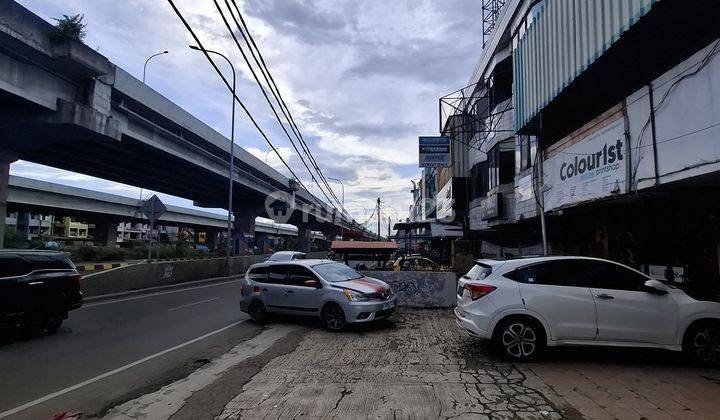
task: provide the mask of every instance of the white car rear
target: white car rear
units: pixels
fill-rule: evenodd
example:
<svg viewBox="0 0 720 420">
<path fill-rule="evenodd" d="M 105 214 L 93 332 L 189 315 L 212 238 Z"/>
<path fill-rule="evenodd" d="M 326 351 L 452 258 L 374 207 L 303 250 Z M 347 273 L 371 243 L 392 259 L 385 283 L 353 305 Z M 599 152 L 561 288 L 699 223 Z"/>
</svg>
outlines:
<svg viewBox="0 0 720 420">
<path fill-rule="evenodd" d="M 546 346 L 569 345 L 582 345 L 652 347 L 679 351 L 684 349 L 703 362 L 714 364 L 720 362 L 720 304 L 695 300 L 680 290 L 663 284 L 632 268 L 607 260 L 582 257 L 535 257 L 501 261 L 491 260 L 478 260 L 475 266 L 458 282 L 456 321 L 459 326 L 472 335 L 493 341 L 510 358 L 520 360 L 532 358 Z"/>
</svg>

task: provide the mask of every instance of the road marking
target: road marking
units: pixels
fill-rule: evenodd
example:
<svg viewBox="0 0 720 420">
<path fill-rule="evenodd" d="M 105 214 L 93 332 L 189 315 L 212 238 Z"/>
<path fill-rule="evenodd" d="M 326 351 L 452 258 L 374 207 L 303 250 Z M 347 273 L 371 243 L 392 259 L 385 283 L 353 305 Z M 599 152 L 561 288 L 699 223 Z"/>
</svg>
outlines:
<svg viewBox="0 0 720 420">
<path fill-rule="evenodd" d="M 84 305 L 78 310 L 116 303 L 118 303 L 135 300 L 157 296 L 174 293 L 196 290 L 198 289 L 223 285 L 235 282 L 239 282 L 239 279 L 224 282 L 216 283 L 188 288 L 153 293 L 125 298 L 121 299 L 117 299 L 105 301 Z"/>
<path fill-rule="evenodd" d="M 111 408 L 103 418 L 109 420 L 149 419 L 158 420 L 164 420 L 170 418 L 184 406 L 187 400 L 196 392 L 215 382 L 222 374 L 252 357 L 258 356 L 270 348 L 279 340 L 298 330 L 298 326 L 274 325 L 251 339 L 240 343 L 224 354 L 184 378 L 171 383 L 154 392 L 145 395 Z"/>
<path fill-rule="evenodd" d="M 214 298 L 208 299 L 191 303 L 167 309 L 167 311 L 172 311 L 185 308 L 196 305 L 220 299 L 218 298 L 220 297 L 216 297 Z"/>
<path fill-rule="evenodd" d="M 202 340 L 236 326 L 245 321 L 245 320 L 232 323 L 221 328 L 193 339 L 161 351 L 112 370 L 99 375 L 79 383 L 29 402 L 4 412 L 0 413 L 0 419 L 16 414 L 29 408 L 45 402 L 57 397 L 99 381 L 153 359 Z"/>
</svg>

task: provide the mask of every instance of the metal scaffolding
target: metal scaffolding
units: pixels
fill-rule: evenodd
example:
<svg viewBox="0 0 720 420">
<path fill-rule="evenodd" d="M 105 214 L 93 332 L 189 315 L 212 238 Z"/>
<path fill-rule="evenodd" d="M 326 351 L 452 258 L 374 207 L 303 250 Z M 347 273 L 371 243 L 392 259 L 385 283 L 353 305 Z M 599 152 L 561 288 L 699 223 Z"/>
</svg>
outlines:
<svg viewBox="0 0 720 420">
<path fill-rule="evenodd" d="M 482 19 L 483 41 L 483 48 L 484 48 L 491 35 L 501 10 L 505 3 L 505 0 L 483 0 L 482 7 Z"/>
</svg>

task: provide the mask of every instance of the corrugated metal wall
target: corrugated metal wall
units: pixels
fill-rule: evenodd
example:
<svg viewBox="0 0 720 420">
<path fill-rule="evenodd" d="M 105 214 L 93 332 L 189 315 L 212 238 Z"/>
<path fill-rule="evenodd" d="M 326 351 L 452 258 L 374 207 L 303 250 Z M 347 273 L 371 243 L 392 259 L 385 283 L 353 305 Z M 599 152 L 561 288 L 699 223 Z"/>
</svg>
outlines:
<svg viewBox="0 0 720 420">
<path fill-rule="evenodd" d="M 617 40 L 619 36 L 650 10 L 651 6 L 659 0 L 549 0 L 542 9 L 521 40 L 513 53 L 514 67 L 515 120 L 516 130 L 521 128 Z"/>
</svg>

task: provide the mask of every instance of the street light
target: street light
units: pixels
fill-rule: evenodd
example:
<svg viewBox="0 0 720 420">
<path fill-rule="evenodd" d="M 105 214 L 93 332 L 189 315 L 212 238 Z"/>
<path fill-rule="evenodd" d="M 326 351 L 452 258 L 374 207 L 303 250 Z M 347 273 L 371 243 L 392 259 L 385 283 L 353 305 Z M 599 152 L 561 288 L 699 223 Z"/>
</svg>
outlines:
<svg viewBox="0 0 720 420">
<path fill-rule="evenodd" d="M 145 61 L 143 69 L 143 76 L 142 80 L 143 84 L 145 84 L 146 76 L 146 69 L 149 61 L 153 58 L 160 55 L 168 54 L 168 52 L 167 50 L 152 55 Z"/>
<path fill-rule="evenodd" d="M 233 195 L 234 180 L 233 182 L 234 172 L 234 142 L 235 120 L 235 104 L 236 74 L 235 69 L 231 61 L 224 55 L 215 51 L 202 49 L 196 46 L 192 45 L 188 46 L 193 50 L 200 51 L 210 54 L 214 54 L 223 58 L 229 65 L 233 72 L 232 87 L 232 113 L 229 166 L 229 180 L 228 203 L 228 209 L 226 247 L 226 266 L 229 271 L 230 266 L 232 223 Z"/>
<path fill-rule="evenodd" d="M 326 177 L 330 180 L 340 183 L 342 190 L 342 203 L 341 208 L 342 206 L 341 212 L 343 217 L 344 217 L 345 199 L 344 188 L 344 184 L 341 180 L 334 178 L 330 177 Z M 344 238 L 344 228 L 342 218 L 341 216 L 341 238 L 345 239 Z"/>
<path fill-rule="evenodd" d="M 270 154 L 273 150 L 272 149 L 267 152 L 266 153 L 265 162 L 267 166 L 268 163 L 268 158 L 269 152 Z"/>
</svg>

